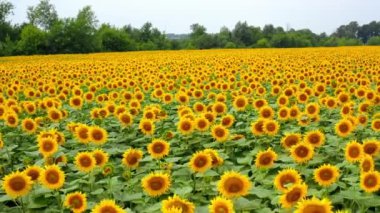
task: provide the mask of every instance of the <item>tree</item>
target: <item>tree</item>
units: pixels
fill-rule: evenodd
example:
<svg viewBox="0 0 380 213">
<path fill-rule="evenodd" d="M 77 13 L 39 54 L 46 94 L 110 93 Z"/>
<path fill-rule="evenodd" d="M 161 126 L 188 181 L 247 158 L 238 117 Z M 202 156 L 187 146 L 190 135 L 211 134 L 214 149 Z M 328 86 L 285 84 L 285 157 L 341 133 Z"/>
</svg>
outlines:
<svg viewBox="0 0 380 213">
<path fill-rule="evenodd" d="M 17 44 L 17 51 L 23 54 L 31 55 L 34 54 L 39 54 L 44 53 L 43 51 L 46 45 L 45 42 L 46 33 L 36 27 L 32 25 L 27 25 L 22 29 L 20 41 Z"/>
<path fill-rule="evenodd" d="M 380 36 L 373 36 L 375 37 L 371 37 L 368 41 L 367 44 L 370 45 L 376 46 L 380 46 Z"/>
<path fill-rule="evenodd" d="M 368 39 L 369 39 L 374 36 L 380 36 L 380 22 L 377 22 L 373 21 L 368 24 L 365 24 L 360 27 L 358 31 L 358 38 L 360 38 L 361 39 L 363 43 L 367 43 Z"/>
<path fill-rule="evenodd" d="M 337 29 L 332 35 L 340 38 L 357 38 L 359 29 L 359 25 L 356 21 L 352 21 L 347 25 L 342 25 L 339 27 Z"/>
<path fill-rule="evenodd" d="M 232 38 L 235 43 L 240 46 L 245 47 L 253 44 L 253 39 L 252 32 L 249 27 L 247 23 L 248 22 L 241 22 L 239 21 L 235 26 L 235 27 L 232 31 Z"/>
<path fill-rule="evenodd" d="M 7 1 L 2 1 L 4 0 L 0 1 L 0 23 L 5 23 L 9 15 L 13 14 L 14 5 L 11 3 Z"/>
<path fill-rule="evenodd" d="M 126 51 L 135 50 L 136 48 L 133 43 L 129 37 L 127 33 L 123 32 L 123 31 L 105 24 L 103 24 L 100 28 L 98 32 L 100 37 L 101 43 L 101 50 L 104 51 Z"/>
<path fill-rule="evenodd" d="M 28 7 L 27 12 L 27 16 L 30 24 L 40 27 L 42 29 L 47 30 L 51 28 L 51 27 L 58 19 L 57 11 L 55 10 L 55 6 L 52 4 L 50 4 L 49 0 L 40 0 L 39 4 L 38 5 L 34 7 L 32 6 Z"/>
<path fill-rule="evenodd" d="M 199 24 L 192 24 L 190 27 L 192 32 L 190 34 L 190 38 L 192 46 L 198 49 L 207 49 L 212 48 L 216 46 L 216 36 L 214 40 L 214 36 L 211 35 L 206 33 L 206 28 L 203 26 Z"/>
</svg>

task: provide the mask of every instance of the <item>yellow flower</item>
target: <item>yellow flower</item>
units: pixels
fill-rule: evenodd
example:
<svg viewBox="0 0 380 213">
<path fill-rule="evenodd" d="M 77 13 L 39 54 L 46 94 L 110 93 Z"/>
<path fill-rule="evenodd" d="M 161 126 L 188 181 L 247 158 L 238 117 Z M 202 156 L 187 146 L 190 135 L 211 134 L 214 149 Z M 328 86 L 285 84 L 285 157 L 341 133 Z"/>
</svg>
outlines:
<svg viewBox="0 0 380 213">
<path fill-rule="evenodd" d="M 39 177 L 39 181 L 43 184 L 42 185 L 52 190 L 59 189 L 62 187 L 65 181 L 65 175 L 63 171 L 56 165 L 51 165 L 44 168 L 40 175 Z"/>
<path fill-rule="evenodd" d="M 274 186 L 279 190 L 285 192 L 288 188 L 289 187 L 296 184 L 300 184 L 302 181 L 301 176 L 296 169 L 284 169 L 280 171 L 279 171 L 274 180 Z"/>
<path fill-rule="evenodd" d="M 90 140 L 95 144 L 100 145 L 105 143 L 106 141 L 107 143 L 108 135 L 108 134 L 106 130 L 100 127 L 96 126 L 92 126 L 91 128 L 90 126 L 89 132 Z"/>
<path fill-rule="evenodd" d="M 87 152 L 78 152 L 75 158 L 75 164 L 78 170 L 84 172 L 89 172 L 93 170 L 95 168 L 96 164 L 96 160 L 92 154 L 93 153 Z"/>
<path fill-rule="evenodd" d="M 116 204 L 114 200 L 104 199 L 97 204 L 95 206 L 92 210 L 91 213 L 111 213 L 109 212 L 116 213 L 127 213 L 121 207 Z"/>
<path fill-rule="evenodd" d="M 202 152 L 198 152 L 194 153 L 190 160 L 189 165 L 192 171 L 196 172 L 200 172 L 202 173 L 206 171 L 211 168 L 212 164 L 212 160 L 211 155 L 204 151 L 200 151 Z"/>
<path fill-rule="evenodd" d="M 169 154 L 170 148 L 170 144 L 164 140 L 158 139 L 154 139 L 148 146 L 148 152 L 152 157 L 152 158 L 156 159 L 160 159 Z"/>
<path fill-rule="evenodd" d="M 32 187 L 33 182 L 29 176 L 22 172 L 17 171 L 12 173 L 5 176 L 3 180 L 3 188 L 8 196 L 15 198 L 23 196 L 27 194 L 28 194 Z"/>
<path fill-rule="evenodd" d="M 307 143 L 300 143 L 291 147 L 290 152 L 291 152 L 291 156 L 294 160 L 295 162 L 300 163 L 305 163 L 314 157 L 314 147 Z"/>
<path fill-rule="evenodd" d="M 129 168 L 137 168 L 139 164 L 139 161 L 142 159 L 143 153 L 141 150 L 131 148 L 124 152 L 123 156 L 122 163 Z"/>
<path fill-rule="evenodd" d="M 356 162 L 360 161 L 364 154 L 362 145 L 355 141 L 352 141 L 348 143 L 345 148 L 345 157 L 347 161 L 352 162 Z"/>
<path fill-rule="evenodd" d="M 380 188 L 380 172 L 376 171 L 368 171 L 370 172 L 365 172 L 360 175 L 360 186 L 365 192 L 369 192 L 369 193 L 378 191 Z"/>
<path fill-rule="evenodd" d="M 280 197 L 280 202 L 283 208 L 290 208 L 296 204 L 299 201 L 306 197 L 308 188 L 308 186 L 304 183 L 300 184 L 295 184 L 285 190 L 284 194 Z"/>
<path fill-rule="evenodd" d="M 324 186 L 329 186 L 334 183 L 335 183 L 339 176 L 339 169 L 335 166 L 328 164 L 324 164 L 326 165 L 323 165 L 314 170 L 314 179 L 319 185 Z"/>
<path fill-rule="evenodd" d="M 224 197 L 229 198 L 243 196 L 247 195 L 249 190 L 251 189 L 252 185 L 248 177 L 234 171 L 229 171 L 224 173 L 221 177 L 220 181 L 218 183 L 218 190 Z"/>
<path fill-rule="evenodd" d="M 221 125 L 216 125 L 212 127 L 211 132 L 212 136 L 216 141 L 221 142 L 225 142 L 228 138 L 229 134 L 229 130 L 223 126 Z"/>
<path fill-rule="evenodd" d="M 64 206 L 71 209 L 74 213 L 81 213 L 85 211 L 87 207 L 87 201 L 86 194 L 79 192 L 75 192 L 67 194 L 64 202 Z"/>
<path fill-rule="evenodd" d="M 171 184 L 171 182 L 170 178 L 168 174 L 161 173 L 155 172 L 157 173 L 151 173 L 142 179 L 141 183 L 144 190 L 149 196 L 153 196 L 153 197 L 162 195 L 163 194 L 168 191 Z"/>
<path fill-rule="evenodd" d="M 265 151 L 260 151 L 256 156 L 255 166 L 259 168 L 269 168 L 273 166 L 275 160 L 276 162 L 277 158 L 277 154 L 270 148 L 269 148 Z"/>
<path fill-rule="evenodd" d="M 234 211 L 233 206 L 233 202 L 230 200 L 219 196 L 210 201 L 212 202 L 211 203 L 208 208 L 210 213 L 221 213 L 219 212 L 228 213 L 233 213 Z"/>
<path fill-rule="evenodd" d="M 331 203 L 328 199 L 324 199 L 320 200 L 314 197 L 310 199 L 305 199 L 297 203 L 297 205 L 295 213 L 307 213 L 311 212 L 326 213 L 332 213 L 332 207 Z"/>
<path fill-rule="evenodd" d="M 176 195 L 172 196 L 174 197 L 170 197 L 165 200 L 162 201 L 162 205 L 161 210 L 163 213 L 169 213 L 173 212 L 173 209 L 181 209 L 181 212 L 184 213 L 194 213 L 195 211 L 195 207 L 193 203 L 185 199 L 183 199 Z"/>
</svg>

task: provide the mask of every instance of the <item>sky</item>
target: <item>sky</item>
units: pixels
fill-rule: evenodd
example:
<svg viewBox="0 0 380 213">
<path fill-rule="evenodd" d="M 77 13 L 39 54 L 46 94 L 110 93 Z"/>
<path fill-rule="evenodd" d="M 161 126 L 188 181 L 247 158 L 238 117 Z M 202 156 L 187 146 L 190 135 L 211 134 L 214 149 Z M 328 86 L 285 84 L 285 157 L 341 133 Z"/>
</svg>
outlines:
<svg viewBox="0 0 380 213">
<path fill-rule="evenodd" d="M 198 23 L 206 27 L 208 33 L 217 33 L 223 25 L 233 30 L 234 25 L 239 21 L 246 21 L 250 25 L 262 27 L 266 24 L 272 24 L 275 26 L 280 26 L 286 29 L 302 29 L 307 28 L 316 33 L 326 32 L 328 34 L 332 33 L 339 25 L 347 24 L 351 21 L 357 21 L 360 25 L 369 23 L 374 20 L 380 21 L 380 0 L 228 0 L 116 0 L 50 0 L 57 10 L 59 17 L 74 17 L 80 9 L 89 4 L 94 11 L 100 23 L 108 23 L 119 27 L 130 24 L 134 27 L 140 27 L 147 21 L 151 22 L 153 26 L 167 33 L 189 33 L 191 24 Z M 28 6 L 38 5 L 39 0 L 7 0 L 15 5 L 14 15 L 10 17 L 12 23 L 21 23 L 26 21 L 26 11 Z"/>
</svg>

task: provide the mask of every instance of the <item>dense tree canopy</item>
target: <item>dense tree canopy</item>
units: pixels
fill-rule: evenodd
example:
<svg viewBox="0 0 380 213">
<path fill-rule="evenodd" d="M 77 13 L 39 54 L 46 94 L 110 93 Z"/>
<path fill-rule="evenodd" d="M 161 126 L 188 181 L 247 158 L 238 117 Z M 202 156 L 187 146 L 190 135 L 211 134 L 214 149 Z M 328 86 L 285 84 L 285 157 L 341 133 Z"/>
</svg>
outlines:
<svg viewBox="0 0 380 213">
<path fill-rule="evenodd" d="M 279 48 L 300 47 L 333 46 L 380 45 L 380 22 L 374 21 L 361 26 L 355 21 L 338 27 L 330 36 L 325 33 L 317 34 L 307 29 L 296 30 L 292 29 L 285 30 L 281 27 L 277 27 L 270 24 L 266 25 L 262 28 L 250 25 L 246 22 L 239 21 L 232 30 L 223 26 L 218 33 L 207 33 L 206 27 L 198 23 L 194 23 L 190 27 L 191 33 L 182 35 L 167 34 L 156 28 L 149 21 L 139 28 L 126 25 L 120 28 L 107 24 L 99 24 L 96 15 L 89 5 L 78 11 L 77 16 L 70 18 L 60 18 L 53 4 L 48 0 L 42 0 L 36 5 L 28 7 L 27 12 L 28 22 L 20 25 L 14 25 L 9 22 L 9 16 L 13 14 L 14 5 L 7 0 L 0 0 L 0 56 L 7 55 L 77 53 L 84 53 L 108 51 L 160 50 L 173 49 L 199 49 L 222 48 L 267 48 L 272 47 Z"/>
</svg>

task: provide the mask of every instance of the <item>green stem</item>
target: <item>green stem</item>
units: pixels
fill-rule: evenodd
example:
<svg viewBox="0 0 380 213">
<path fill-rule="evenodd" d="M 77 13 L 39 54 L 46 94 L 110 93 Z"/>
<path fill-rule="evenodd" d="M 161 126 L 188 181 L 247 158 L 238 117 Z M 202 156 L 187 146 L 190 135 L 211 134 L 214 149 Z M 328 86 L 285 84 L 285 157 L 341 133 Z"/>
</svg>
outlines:
<svg viewBox="0 0 380 213">
<path fill-rule="evenodd" d="M 62 212 L 63 212 L 62 203 L 61 197 L 59 191 L 60 190 L 56 190 L 56 197 L 58 205 L 59 210 Z"/>
</svg>

